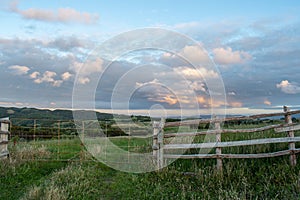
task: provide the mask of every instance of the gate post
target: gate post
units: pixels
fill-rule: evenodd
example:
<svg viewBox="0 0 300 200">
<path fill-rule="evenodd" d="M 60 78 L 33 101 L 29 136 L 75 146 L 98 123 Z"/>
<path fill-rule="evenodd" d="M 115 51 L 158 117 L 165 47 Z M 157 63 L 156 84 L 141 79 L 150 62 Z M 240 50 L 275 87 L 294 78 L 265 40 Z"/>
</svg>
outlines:
<svg viewBox="0 0 300 200">
<path fill-rule="evenodd" d="M 290 157 L 290 162 L 291 166 L 295 166 L 296 164 L 296 155 L 294 151 L 295 149 L 295 142 L 291 142 L 289 143 Z M 284 106 L 283 109 L 285 113 L 285 123 L 288 124 L 292 124 L 292 118 L 290 112 L 289 114 L 290 110 L 291 109 L 286 106 Z M 294 138 L 294 131 L 288 131 L 287 133 L 289 138 Z"/>
<path fill-rule="evenodd" d="M 0 127 L 1 125 L 0 132 L 0 158 L 8 158 L 9 154 L 8 147 L 8 137 L 10 133 L 9 131 L 9 127 L 10 123 L 9 118 L 3 118 L 5 119 L 0 119 Z"/>
<path fill-rule="evenodd" d="M 216 136 L 216 143 L 222 142 L 221 141 L 221 131 L 220 122 L 217 117 L 214 117 L 214 129 L 217 131 Z M 219 156 L 222 154 L 222 150 L 221 147 L 217 147 L 216 149 L 217 161 L 217 169 L 218 171 L 222 171 L 222 165 L 223 167 L 222 158 Z"/>
<path fill-rule="evenodd" d="M 165 122 L 165 119 L 161 118 L 161 121 L 153 121 L 153 155 L 156 160 L 157 168 L 157 170 L 163 168 L 164 162 L 163 153 L 164 155 L 163 148 L 164 143 L 163 145 L 164 134 L 163 130 Z"/>
</svg>

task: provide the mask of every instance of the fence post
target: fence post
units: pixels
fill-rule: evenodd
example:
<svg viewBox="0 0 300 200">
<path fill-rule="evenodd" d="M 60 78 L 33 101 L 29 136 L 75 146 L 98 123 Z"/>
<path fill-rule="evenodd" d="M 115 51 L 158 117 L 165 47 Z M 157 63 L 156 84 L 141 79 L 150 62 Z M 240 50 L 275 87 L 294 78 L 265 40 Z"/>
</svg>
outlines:
<svg viewBox="0 0 300 200">
<path fill-rule="evenodd" d="M 84 145 L 85 135 L 84 137 L 85 131 L 85 121 L 82 121 L 82 134 L 83 135 L 79 136 L 81 140 L 81 145 L 80 158 L 80 162 L 82 162 L 84 158 Z"/>
<path fill-rule="evenodd" d="M 221 134 L 220 130 L 221 130 L 220 126 L 220 122 L 217 117 L 214 117 L 214 129 L 218 131 L 216 134 L 216 143 L 222 142 L 221 141 Z M 217 169 L 218 171 L 222 171 L 222 158 L 220 156 L 222 153 L 221 147 L 217 147 L 216 149 L 217 161 Z"/>
<path fill-rule="evenodd" d="M 157 170 L 162 169 L 164 164 L 163 151 L 163 141 L 164 135 L 163 131 L 165 120 L 162 118 L 160 122 L 156 121 L 153 122 L 153 155 L 155 159 L 156 157 L 157 166 Z"/>
<path fill-rule="evenodd" d="M 290 142 L 289 144 L 290 156 L 290 162 L 291 166 L 295 166 L 296 164 L 296 156 L 294 151 L 295 149 L 295 144 L 294 142 Z M 286 106 L 284 106 L 283 109 L 286 114 L 285 115 L 285 123 L 288 124 L 292 124 L 292 117 L 290 113 L 289 114 L 290 110 L 291 109 Z M 287 134 L 288 132 L 288 137 L 293 138 L 294 138 L 294 131 L 288 131 Z"/>
<path fill-rule="evenodd" d="M 33 122 L 34 124 L 33 123 L 34 128 L 33 139 L 35 143 L 36 139 L 36 119 L 35 118 Z"/>
<path fill-rule="evenodd" d="M 58 133 L 57 131 L 58 135 L 57 141 L 58 149 L 57 153 L 58 161 L 59 159 L 60 155 L 59 157 L 60 151 L 60 119 L 57 123 L 58 129 Z"/>
<path fill-rule="evenodd" d="M 10 122 L 8 118 L 6 119 L 0 120 L 1 125 L 0 134 L 0 159 L 3 158 L 7 158 L 9 157 L 8 144 L 8 140 L 10 132 L 9 133 L 9 128 Z"/>
<path fill-rule="evenodd" d="M 164 142 L 163 144 L 164 138 L 164 129 L 165 119 L 163 118 L 162 117 L 159 125 L 160 132 L 159 130 L 158 137 L 159 153 L 159 169 L 163 168 L 164 164 L 164 148 L 163 150 Z"/>
<path fill-rule="evenodd" d="M 156 121 L 153 121 L 152 128 L 153 126 L 153 145 L 152 147 L 153 151 L 153 155 L 156 159 L 157 158 L 158 146 L 158 137 L 157 137 L 159 130 L 158 125 L 160 124 Z"/>
</svg>

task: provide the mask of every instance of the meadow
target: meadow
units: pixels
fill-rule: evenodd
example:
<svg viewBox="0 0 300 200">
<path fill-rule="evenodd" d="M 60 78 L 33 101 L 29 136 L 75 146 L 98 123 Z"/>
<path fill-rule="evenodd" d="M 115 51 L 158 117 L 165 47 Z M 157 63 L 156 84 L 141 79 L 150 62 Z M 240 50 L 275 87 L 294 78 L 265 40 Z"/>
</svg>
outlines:
<svg viewBox="0 0 300 200">
<path fill-rule="evenodd" d="M 289 163 L 289 156 L 285 156 L 273 158 L 253 159 L 223 159 L 223 172 L 219 173 L 215 168 L 216 159 L 199 159 L 187 160 L 179 159 L 167 167 L 159 171 L 139 174 L 121 172 L 108 167 L 97 161 L 86 151 L 78 137 L 70 139 L 60 139 L 29 141 L 31 142 L 21 141 L 16 144 L 10 143 L 10 149 L 11 155 L 9 159 L 0 161 L 0 199 L 130 199 L 300 199 L 300 164 L 292 168 Z M 152 139 L 129 139 L 125 137 L 111 139 L 113 143 L 127 150 L 141 152 L 148 152 L 151 146 Z M 273 151 L 287 148 L 287 144 L 268 145 L 243 147 L 233 147 L 223 150 L 233 153 L 239 153 L 243 152 L 252 153 Z M 224 134 L 221 139 L 228 140 L 253 139 L 264 137 L 281 137 L 283 133 L 278 134 L 273 131 L 267 131 L 249 134 Z M 201 138 L 195 138 L 195 141 L 201 141 Z M 126 149 L 133 146 L 140 148 Z M 174 131 L 170 128 L 166 133 Z M 299 136 L 299 132 L 294 133 Z M 300 146 L 297 142 L 296 147 Z"/>
</svg>

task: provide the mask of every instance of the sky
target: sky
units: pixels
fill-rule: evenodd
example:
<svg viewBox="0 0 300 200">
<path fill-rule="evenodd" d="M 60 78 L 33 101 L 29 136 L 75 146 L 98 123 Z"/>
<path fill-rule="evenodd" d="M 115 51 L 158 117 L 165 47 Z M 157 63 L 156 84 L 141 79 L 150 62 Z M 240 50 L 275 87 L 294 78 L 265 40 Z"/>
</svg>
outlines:
<svg viewBox="0 0 300 200">
<path fill-rule="evenodd" d="M 110 1 L 92 0 L 84 2 L 77 0 L 50 1 L 46 0 L 35 1 L 29 0 L 9 1 L 3 0 L 0 6 L 0 69 L 1 91 L 0 106 L 48 108 L 87 109 L 94 108 L 108 113 L 113 109 L 119 113 L 148 114 L 152 112 L 167 112 L 178 116 L 180 112 L 189 115 L 208 114 L 225 110 L 229 114 L 248 114 L 280 111 L 283 105 L 287 105 L 294 109 L 300 109 L 300 0 L 263 0 L 242 1 L 238 0 L 194 0 L 182 1 L 176 0 Z M 150 48 L 143 48 L 146 43 Z M 131 47 L 141 47 L 132 50 Z"/>
</svg>

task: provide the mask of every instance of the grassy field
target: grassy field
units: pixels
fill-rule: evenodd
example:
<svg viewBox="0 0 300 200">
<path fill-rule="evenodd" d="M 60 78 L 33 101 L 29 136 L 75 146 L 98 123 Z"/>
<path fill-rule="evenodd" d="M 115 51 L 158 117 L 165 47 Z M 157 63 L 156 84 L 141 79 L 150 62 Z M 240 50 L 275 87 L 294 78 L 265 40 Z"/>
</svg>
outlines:
<svg viewBox="0 0 300 200">
<path fill-rule="evenodd" d="M 11 159 L 0 161 L 0 199 L 129 199 L 300 199 L 300 164 L 293 168 L 289 164 L 288 156 L 264 159 L 224 159 L 224 169 L 222 174 L 215 171 L 215 159 L 187 160 L 178 160 L 159 172 L 153 172 L 141 174 L 124 173 L 110 168 L 93 160 L 89 154 L 85 152 L 80 140 L 76 139 L 49 140 L 30 142 L 20 142 L 15 146 L 10 143 Z M 148 151 L 152 140 L 116 138 L 111 141 L 127 150 L 125 146 L 138 146 L 137 151 Z M 261 147 L 233 148 L 223 151 L 231 151 L 231 153 L 252 152 L 262 152 L 286 149 L 288 144 L 266 145 Z M 228 140 L 251 139 L 263 137 L 261 132 L 254 134 L 245 134 L 238 136 L 236 134 L 226 135 L 221 139 Z M 264 132 L 264 137 L 279 137 L 273 131 Z M 202 138 L 194 138 L 198 141 Z M 194 172 L 189 174 L 182 172 Z"/>
</svg>

